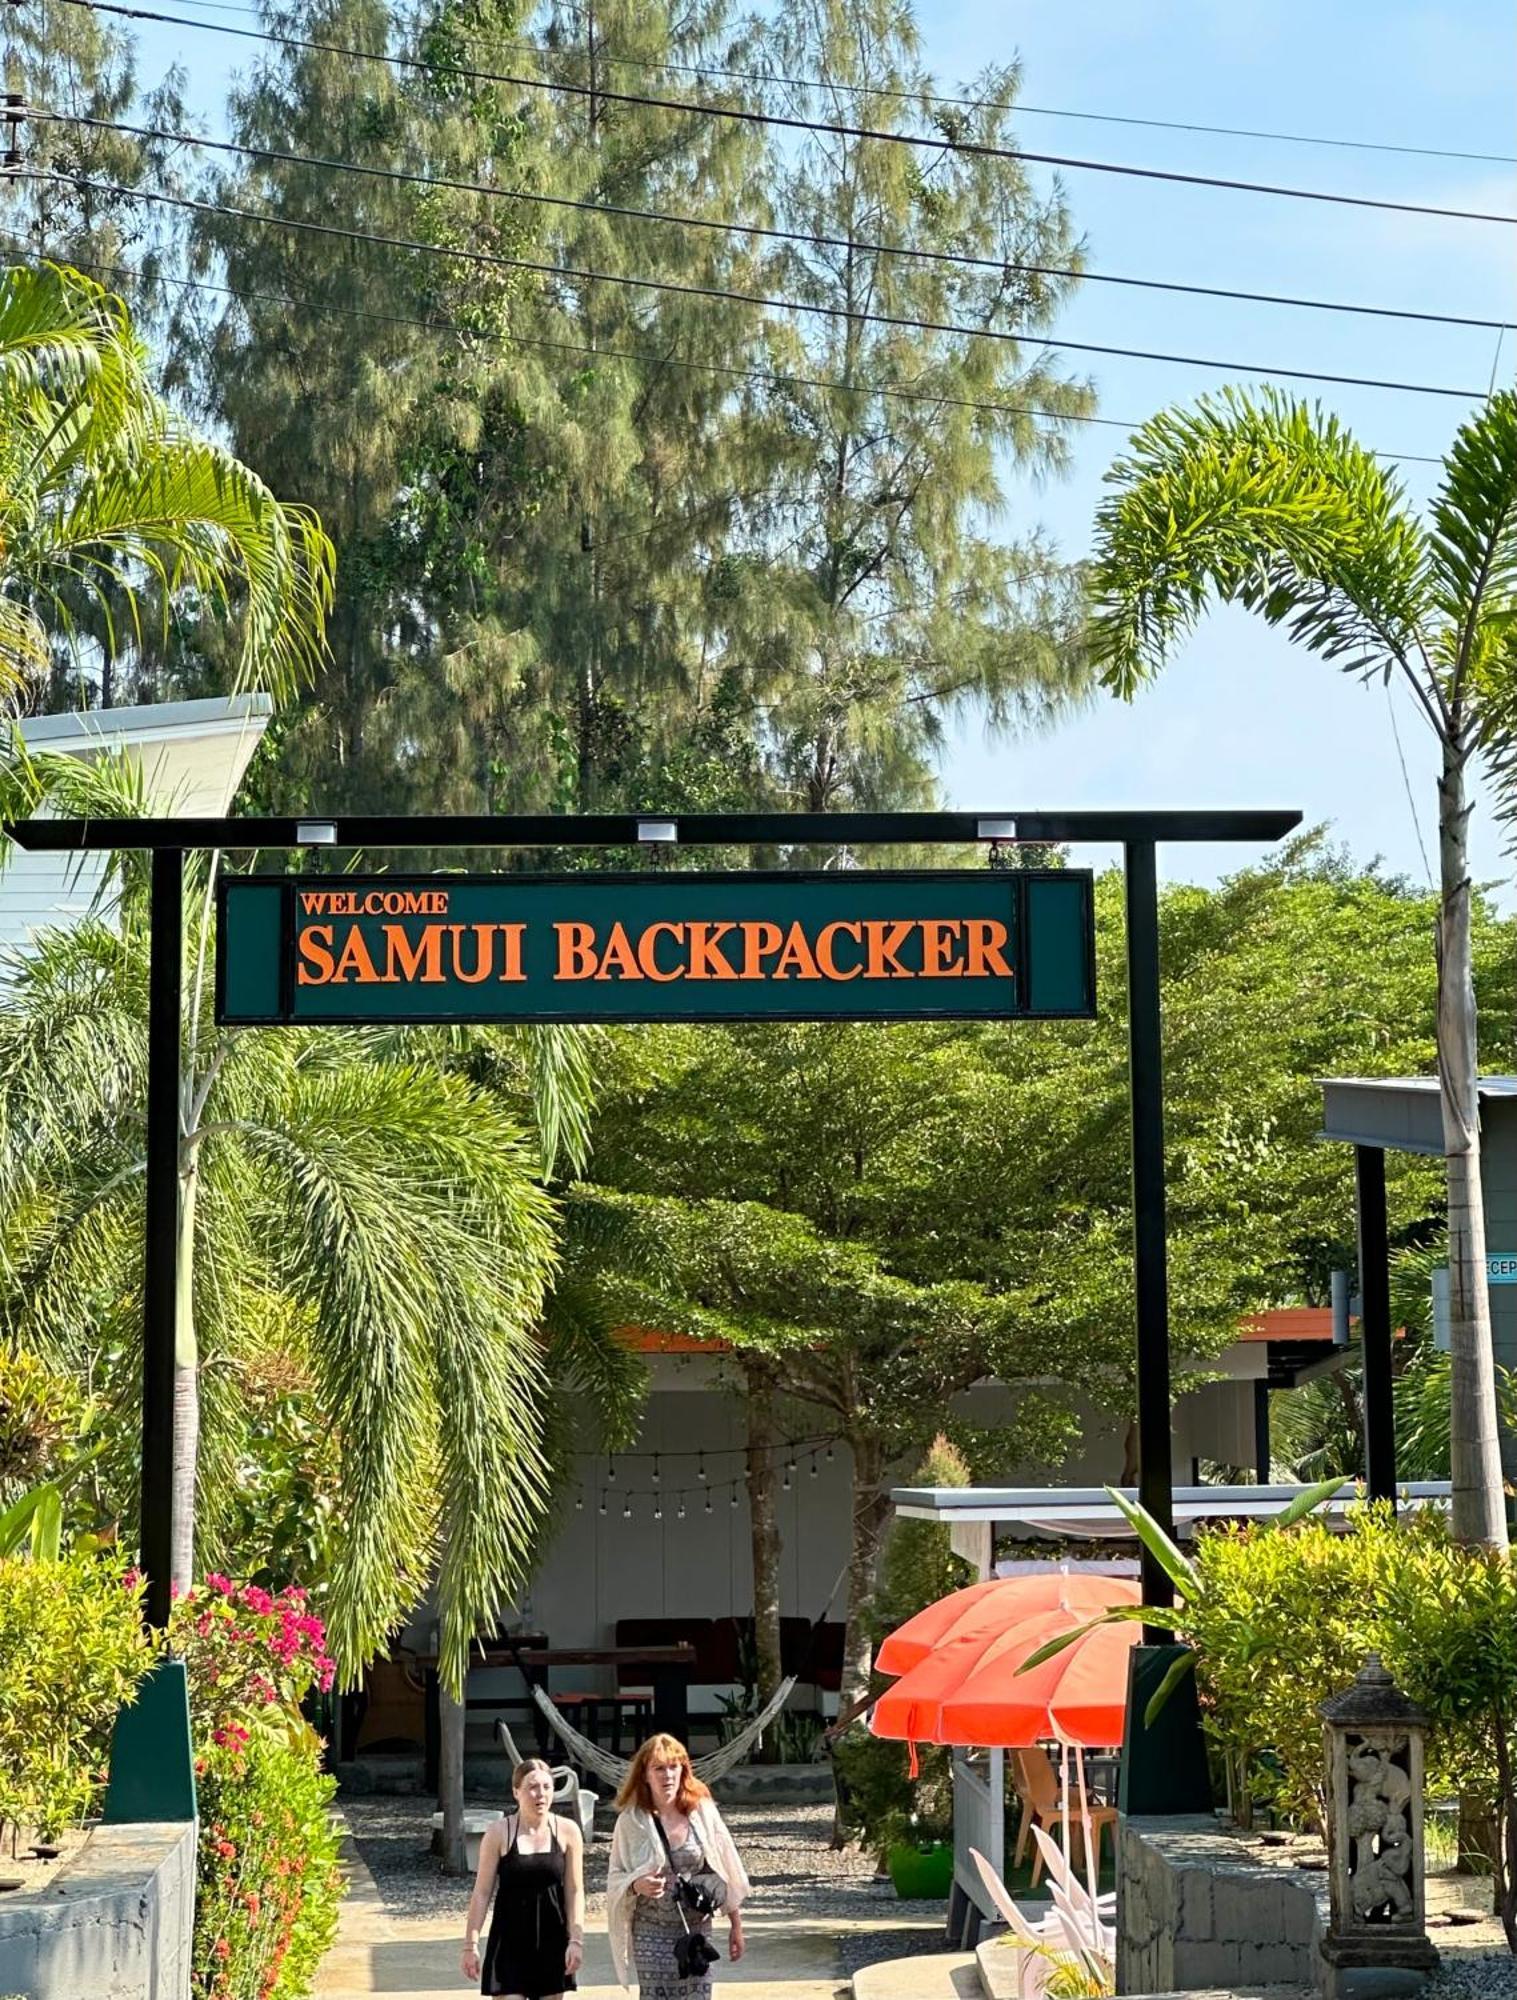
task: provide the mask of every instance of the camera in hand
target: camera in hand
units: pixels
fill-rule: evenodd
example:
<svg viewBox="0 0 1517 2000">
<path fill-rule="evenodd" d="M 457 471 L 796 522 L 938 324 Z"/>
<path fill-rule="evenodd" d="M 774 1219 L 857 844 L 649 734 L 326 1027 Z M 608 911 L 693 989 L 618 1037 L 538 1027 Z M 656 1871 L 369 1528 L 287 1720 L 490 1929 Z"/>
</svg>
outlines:
<svg viewBox="0 0 1517 2000">
<path fill-rule="evenodd" d="M 678 1877 L 674 1887 L 674 1894 L 679 1903 L 691 1914 L 698 1917 L 714 1914 L 721 1909 L 724 1898 L 714 1878 L 695 1875 Z"/>
<path fill-rule="evenodd" d="M 679 1976 L 683 1980 L 699 1980 L 704 1978 L 708 1968 L 718 1961 L 720 1954 L 703 1931 L 689 1931 L 674 1940 L 674 1955 Z"/>
</svg>

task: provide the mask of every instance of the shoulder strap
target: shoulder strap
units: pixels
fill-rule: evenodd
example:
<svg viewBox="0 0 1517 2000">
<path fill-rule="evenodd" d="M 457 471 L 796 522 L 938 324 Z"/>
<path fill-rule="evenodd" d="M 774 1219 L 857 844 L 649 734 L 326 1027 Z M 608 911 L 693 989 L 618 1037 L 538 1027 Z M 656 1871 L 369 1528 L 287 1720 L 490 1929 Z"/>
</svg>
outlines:
<svg viewBox="0 0 1517 2000">
<path fill-rule="evenodd" d="M 654 1826 L 669 1863 L 671 1874 L 676 1874 L 674 1865 L 671 1844 L 659 1814 L 655 1811 L 652 1815 Z M 679 1896 L 675 1893 L 673 1900 L 684 1931 L 688 1936 L 691 1927 L 682 1902 Z"/>
</svg>

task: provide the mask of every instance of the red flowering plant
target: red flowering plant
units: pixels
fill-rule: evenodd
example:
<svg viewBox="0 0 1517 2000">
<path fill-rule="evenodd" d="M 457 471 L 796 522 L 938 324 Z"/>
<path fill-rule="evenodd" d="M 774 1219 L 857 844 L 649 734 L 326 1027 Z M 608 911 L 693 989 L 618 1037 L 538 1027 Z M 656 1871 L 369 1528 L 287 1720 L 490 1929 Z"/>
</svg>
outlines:
<svg viewBox="0 0 1517 2000">
<path fill-rule="evenodd" d="M 256 1585 L 238 1585 L 214 1572 L 200 1586 L 177 1597 L 167 1631 L 170 1651 L 186 1662 L 193 1727 L 197 1736 L 223 1748 L 247 1743 L 256 1734 L 308 1737 L 299 1705 L 313 1686 L 324 1692 L 331 1688 L 335 1667 L 325 1650 L 323 1622 L 308 1611 L 306 1593 L 293 1586 L 276 1595 Z"/>
<path fill-rule="evenodd" d="M 330 1689 L 335 1668 L 325 1649 L 322 1621 L 309 1613 L 304 1592 L 292 1587 L 277 1594 L 211 1574 L 200 1587 L 177 1598 L 171 1615 L 167 1645 L 187 1666 L 201 1824 L 192 1983 L 195 2000 L 292 2000 L 309 1992 L 316 1966 L 333 1937 L 341 1888 L 337 1831 L 329 1812 L 334 1783 L 321 1769 L 321 1743 L 301 1714 L 300 1704 L 312 1688 Z"/>
</svg>

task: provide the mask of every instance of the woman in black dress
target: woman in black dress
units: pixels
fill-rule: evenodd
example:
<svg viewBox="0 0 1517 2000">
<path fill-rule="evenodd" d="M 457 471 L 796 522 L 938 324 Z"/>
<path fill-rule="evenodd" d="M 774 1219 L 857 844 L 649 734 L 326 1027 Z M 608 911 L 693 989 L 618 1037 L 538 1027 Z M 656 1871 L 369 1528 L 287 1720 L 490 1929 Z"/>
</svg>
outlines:
<svg viewBox="0 0 1517 2000">
<path fill-rule="evenodd" d="M 578 1824 L 552 1815 L 553 1776 L 546 1762 L 531 1758 L 516 1768 L 512 1781 L 516 1809 L 493 1824 L 483 1837 L 476 1881 L 467 1916 L 461 1971 L 467 1980 L 479 1979 L 481 1993 L 510 2000 L 554 2000 L 574 1990 L 583 1955 L 584 1896 L 582 1835 Z M 494 1913 L 482 1964 L 477 1937 L 494 1894 Z"/>
</svg>

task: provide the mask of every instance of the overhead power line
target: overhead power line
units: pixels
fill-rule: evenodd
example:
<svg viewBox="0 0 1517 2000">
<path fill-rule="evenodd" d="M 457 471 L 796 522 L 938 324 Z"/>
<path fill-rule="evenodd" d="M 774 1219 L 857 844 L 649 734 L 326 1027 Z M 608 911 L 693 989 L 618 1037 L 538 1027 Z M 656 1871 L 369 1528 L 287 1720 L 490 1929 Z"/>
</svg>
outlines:
<svg viewBox="0 0 1517 2000">
<path fill-rule="evenodd" d="M 158 274 L 156 282 L 241 302 L 454 336 L 474 341 L 500 341 L 509 345 L 610 361 L 624 361 L 657 369 L 711 374 L 719 377 L 786 388 L 806 388 L 948 408 L 1118 429 L 1130 434 L 1141 428 L 1141 420 L 1115 419 L 1090 413 L 1059 412 L 1040 406 L 956 396 L 894 384 L 851 384 L 832 378 L 740 367 L 689 356 L 563 341 L 492 328 L 488 333 L 453 320 L 425 319 L 275 293 L 251 291 L 208 280 Z M 79 266 L 100 276 L 136 279 L 141 275 L 131 267 L 84 260 Z M 1393 463 L 1441 464 L 1436 456 L 1378 451 L 1371 454 Z M 12 236 L 8 248 L 24 257 L 34 254 L 31 247 Z"/>
<path fill-rule="evenodd" d="M 1318 134 L 1304 134 L 1257 128 L 1239 128 L 1187 121 L 1023 103 L 1020 99 L 999 107 L 1014 115 L 1063 119 L 1206 136 L 1237 138 L 1302 146 L 1501 165 L 1517 165 L 1517 156 Z M 830 77 L 799 77 L 781 72 L 744 70 L 707 63 L 701 64 L 611 54 L 598 48 L 595 58 L 609 67 L 730 80 L 893 101 L 977 110 L 995 102 L 985 97 L 850 82 Z M 553 58 L 573 53 L 568 47 L 508 40 L 492 44 L 510 52 Z M 193 0 L 202 11 L 261 18 L 257 6 L 232 4 L 230 0 Z M 479 37 L 460 37 L 463 48 L 486 46 Z"/>
<path fill-rule="evenodd" d="M 1340 192 L 1309 189 L 990 145 L 972 141 L 793 117 L 770 111 L 625 92 L 539 77 L 430 63 L 415 57 L 360 49 L 262 29 L 255 30 L 101 0 L 60 0 L 62 4 L 105 15 L 172 25 L 236 38 L 431 73 L 444 66 L 448 75 L 466 81 L 505 85 L 609 103 L 676 112 L 831 137 L 875 141 L 942 153 L 1001 159 L 1018 166 L 1032 163 L 1155 181 L 1390 212 L 1492 224 L 1517 225 L 1517 214 L 1472 211 Z"/>
<path fill-rule="evenodd" d="M 695 216 L 580 199 L 480 182 L 212 138 L 194 133 L 92 117 L 77 113 L 29 109 L 31 118 L 190 146 L 261 161 L 356 174 L 373 179 L 618 218 L 924 262 L 1007 275 L 1014 273 L 1244 302 L 1494 331 L 1517 330 L 1517 322 L 1306 297 L 1253 292 L 1062 267 L 785 229 L 739 220 Z"/>
<path fill-rule="evenodd" d="M 415 240 L 292 217 L 277 216 L 232 205 L 53 171 L 24 170 L 25 178 L 272 227 L 490 268 L 536 273 L 574 283 L 597 283 L 675 295 L 707 298 L 897 329 L 1212 369 L 1229 374 L 1299 380 L 1476 401 L 1484 399 L 1481 390 L 1344 375 L 1282 366 L 1267 366 L 1064 339 L 770 295 L 721 286 L 595 270 Z"/>
</svg>

